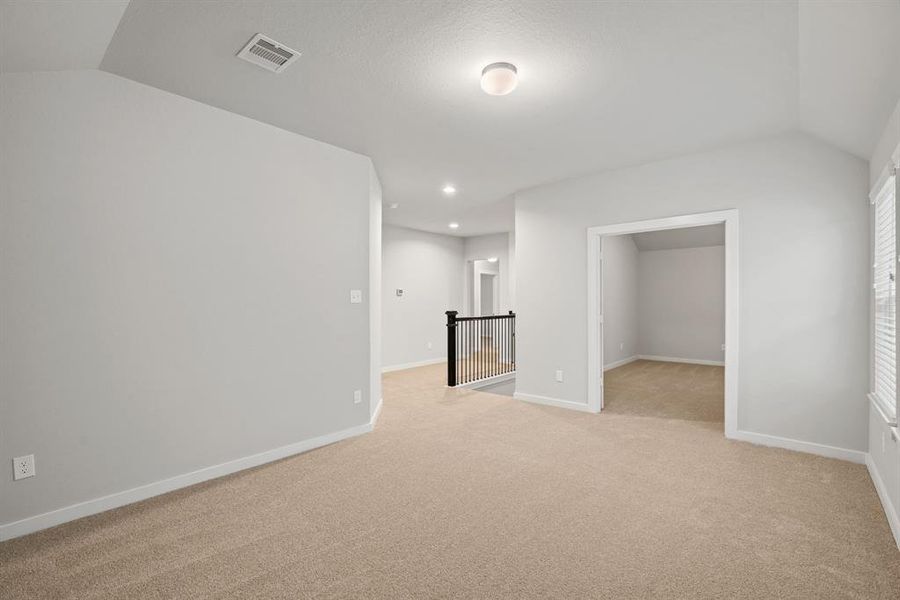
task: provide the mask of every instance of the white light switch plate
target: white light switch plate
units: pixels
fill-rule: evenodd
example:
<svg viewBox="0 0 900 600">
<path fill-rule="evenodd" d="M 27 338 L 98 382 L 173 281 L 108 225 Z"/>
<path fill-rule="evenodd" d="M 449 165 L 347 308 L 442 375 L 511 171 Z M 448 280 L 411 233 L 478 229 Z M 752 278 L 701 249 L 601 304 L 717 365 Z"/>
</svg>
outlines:
<svg viewBox="0 0 900 600">
<path fill-rule="evenodd" d="M 555 376 L 556 381 L 559 382 L 563 382 L 563 371 L 561 370 L 557 370 Z"/>
<path fill-rule="evenodd" d="M 361 390 L 355 390 L 353 394 L 354 402 L 354 404 L 358 404 L 361 403 L 362 399 L 362 394 Z"/>
<path fill-rule="evenodd" d="M 362 290 L 350 290 L 350 302 L 353 304 L 357 304 L 362 303 Z"/>
</svg>

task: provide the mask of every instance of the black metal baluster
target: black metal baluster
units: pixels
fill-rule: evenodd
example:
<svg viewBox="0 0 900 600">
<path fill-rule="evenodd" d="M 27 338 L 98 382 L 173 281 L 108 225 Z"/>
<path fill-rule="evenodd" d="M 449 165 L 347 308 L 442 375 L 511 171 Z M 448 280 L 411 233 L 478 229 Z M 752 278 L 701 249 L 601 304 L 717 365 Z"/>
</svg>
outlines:
<svg viewBox="0 0 900 600">
<path fill-rule="evenodd" d="M 470 381 L 471 373 L 471 322 L 466 320 L 466 345 L 467 349 L 466 360 L 466 382 Z"/>
<path fill-rule="evenodd" d="M 498 322 L 498 328 L 500 332 L 498 335 L 497 356 L 498 374 L 503 374 L 503 347 L 505 339 L 505 319 L 501 318 Z"/>
<path fill-rule="evenodd" d="M 484 330 L 483 323 L 483 319 L 478 319 L 478 337 L 479 359 L 479 367 L 477 377 L 479 379 L 483 378 L 484 364 L 483 344 Z"/>
<path fill-rule="evenodd" d="M 491 359 L 492 357 L 491 366 L 491 376 L 496 376 L 497 372 L 497 354 L 495 350 L 496 346 L 497 334 L 497 320 L 492 318 L 491 323 L 492 334 L 491 339 Z"/>
<path fill-rule="evenodd" d="M 488 352 L 486 356 L 487 360 L 487 366 L 486 378 L 491 377 L 493 372 L 493 358 L 491 352 L 493 341 L 493 330 L 492 332 L 493 319 L 488 319 L 485 324 L 488 331 L 487 335 L 488 341 Z"/>
<path fill-rule="evenodd" d="M 476 359 L 475 352 L 475 328 L 476 324 L 474 320 L 469 322 L 470 330 L 469 334 L 470 340 L 470 353 L 469 357 L 470 365 L 469 381 L 474 380 L 475 372 L 475 364 L 474 360 Z"/>
<path fill-rule="evenodd" d="M 473 379 L 479 379 L 481 376 L 481 320 L 477 318 L 474 322 L 475 324 L 475 371 Z"/>
<path fill-rule="evenodd" d="M 457 355 L 455 363 L 455 370 L 457 374 L 457 382 L 464 382 L 462 376 L 460 360 L 462 351 L 462 332 L 458 323 L 457 328 Z"/>
<path fill-rule="evenodd" d="M 462 369 L 462 379 L 464 384 L 466 381 L 466 362 L 465 364 L 466 356 L 466 321 L 461 321 L 462 327 L 459 333 L 462 337 L 462 343 L 463 347 L 462 356 L 462 361 L 460 364 L 460 369 Z"/>
<path fill-rule="evenodd" d="M 509 323 L 509 319 L 504 317 L 503 322 L 503 340 L 500 345 L 500 349 L 503 355 L 501 359 L 500 370 L 501 373 L 506 373 L 506 345 L 507 335 L 506 327 Z"/>
<path fill-rule="evenodd" d="M 467 355 L 466 359 L 467 363 L 466 368 L 467 372 L 467 376 L 466 380 L 468 383 L 471 379 L 472 369 L 472 363 L 471 365 L 472 357 L 472 325 L 471 321 L 466 321 L 467 345 Z"/>
<path fill-rule="evenodd" d="M 491 356 L 490 373 L 491 377 L 495 376 L 496 372 L 496 356 L 494 350 L 496 338 L 496 319 L 492 318 L 490 322 L 491 334 L 491 351 L 490 358 Z"/>
</svg>

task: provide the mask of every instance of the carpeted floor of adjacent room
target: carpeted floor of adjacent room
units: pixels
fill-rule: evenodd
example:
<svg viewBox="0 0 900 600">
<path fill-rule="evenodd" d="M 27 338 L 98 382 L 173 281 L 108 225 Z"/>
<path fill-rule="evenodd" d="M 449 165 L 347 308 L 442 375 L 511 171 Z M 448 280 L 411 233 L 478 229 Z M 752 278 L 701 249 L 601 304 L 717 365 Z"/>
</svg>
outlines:
<svg viewBox="0 0 900 600">
<path fill-rule="evenodd" d="M 721 368 L 638 362 L 607 373 L 606 410 L 600 416 L 529 404 L 499 395 L 445 389 L 441 364 L 385 375 L 384 409 L 374 433 L 15 540 L 0 544 L 0 597 L 5 599 L 128 598 L 698 598 L 895 599 L 900 591 L 900 556 L 865 466 L 723 439 L 721 419 Z"/>
</svg>

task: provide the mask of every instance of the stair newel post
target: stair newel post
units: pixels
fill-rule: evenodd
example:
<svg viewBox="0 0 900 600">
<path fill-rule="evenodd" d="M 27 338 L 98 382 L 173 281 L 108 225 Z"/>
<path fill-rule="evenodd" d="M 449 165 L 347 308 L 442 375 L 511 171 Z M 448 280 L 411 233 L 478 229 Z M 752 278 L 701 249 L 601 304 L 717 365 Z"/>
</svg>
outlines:
<svg viewBox="0 0 900 600">
<path fill-rule="evenodd" d="M 449 387 L 455 387 L 457 384 L 456 370 L 457 364 L 456 332 L 457 328 L 457 318 L 458 311 L 446 311 L 447 321 L 447 363 L 448 367 L 447 376 Z"/>
<path fill-rule="evenodd" d="M 515 371 L 516 370 L 515 361 L 515 355 L 516 345 L 515 334 L 516 316 L 515 311 L 509 310 L 509 314 L 511 317 L 510 323 L 511 327 L 510 344 L 510 355 L 512 366 L 512 370 Z"/>
</svg>

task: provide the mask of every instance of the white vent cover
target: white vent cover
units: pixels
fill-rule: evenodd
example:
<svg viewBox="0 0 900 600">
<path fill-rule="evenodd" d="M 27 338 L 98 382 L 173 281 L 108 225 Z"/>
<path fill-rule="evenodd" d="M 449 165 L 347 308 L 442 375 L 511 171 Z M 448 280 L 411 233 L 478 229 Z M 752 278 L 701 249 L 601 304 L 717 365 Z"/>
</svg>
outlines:
<svg viewBox="0 0 900 600">
<path fill-rule="evenodd" d="M 284 70 L 300 56 L 300 52 L 291 49 L 270 38 L 258 33 L 244 46 L 237 56 L 251 63 L 276 73 L 280 73 Z"/>
</svg>

